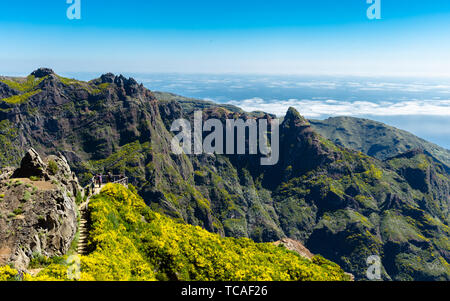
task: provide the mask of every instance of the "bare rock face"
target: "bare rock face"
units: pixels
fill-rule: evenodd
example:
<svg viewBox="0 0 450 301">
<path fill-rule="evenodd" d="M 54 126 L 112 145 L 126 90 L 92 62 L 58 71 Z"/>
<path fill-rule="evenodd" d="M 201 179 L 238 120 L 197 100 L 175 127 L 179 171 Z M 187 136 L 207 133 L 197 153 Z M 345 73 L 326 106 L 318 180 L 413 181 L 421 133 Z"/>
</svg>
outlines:
<svg viewBox="0 0 450 301">
<path fill-rule="evenodd" d="M 64 255 L 68 250 L 74 238 L 77 228 L 77 212 L 75 200 L 76 194 L 80 192 L 78 181 L 70 169 L 65 158 L 60 156 L 50 156 L 45 161 L 31 148 L 23 159 L 20 167 L 12 173 L 4 173 L 4 177 L 0 176 L 0 217 L 0 266 L 12 263 L 18 270 L 26 270 L 31 259 L 38 254 L 50 257 Z"/>
<path fill-rule="evenodd" d="M 50 179 L 49 175 L 45 171 L 46 167 L 43 162 L 39 155 L 34 149 L 30 149 L 25 155 L 21 162 L 21 167 L 14 171 L 13 178 L 28 178 L 33 177 L 44 178 L 48 180 Z"/>
<path fill-rule="evenodd" d="M 285 246 L 287 249 L 295 252 L 304 257 L 308 259 L 312 259 L 314 255 L 301 243 L 298 241 L 291 239 L 288 238 L 284 238 L 279 241 L 273 243 L 277 246 L 281 245 Z"/>
<path fill-rule="evenodd" d="M 2 181 L 10 178 L 12 175 L 14 171 L 14 169 L 9 167 L 7 167 L 0 170 L 0 181 Z"/>
</svg>

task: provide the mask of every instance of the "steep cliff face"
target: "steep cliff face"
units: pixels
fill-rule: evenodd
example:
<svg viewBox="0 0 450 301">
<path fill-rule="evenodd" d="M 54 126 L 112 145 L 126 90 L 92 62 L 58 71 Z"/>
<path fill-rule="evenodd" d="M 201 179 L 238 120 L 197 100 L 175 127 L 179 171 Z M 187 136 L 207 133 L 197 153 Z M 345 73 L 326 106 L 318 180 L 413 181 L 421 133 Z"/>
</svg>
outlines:
<svg viewBox="0 0 450 301">
<path fill-rule="evenodd" d="M 62 78 L 48 71 L 35 73 L 26 79 L 12 79 L 4 80 L 12 90 L 0 96 L 0 121 L 15 130 L 13 139 L 0 132 L 0 136 L 10 143 L 10 148 L 19 152 L 31 145 L 48 154 L 59 150 L 66 156 L 71 167 L 84 182 L 94 173 L 108 171 L 127 174 L 149 207 L 177 219 L 227 236 L 248 237 L 256 241 L 276 241 L 287 238 L 298 240 L 314 253 L 323 255 L 354 274 L 357 280 L 364 278 L 369 255 L 381 255 L 384 279 L 420 279 L 424 280 L 449 279 L 448 253 L 450 232 L 448 226 L 449 180 L 448 169 L 425 154 L 409 154 L 384 162 L 355 151 L 338 146 L 315 132 L 308 121 L 294 109 L 290 109 L 280 127 L 280 159 L 277 165 L 264 167 L 259 164 L 259 157 L 252 155 L 173 155 L 169 144 L 173 135 L 169 131 L 172 121 L 182 117 L 192 120 L 192 110 L 167 97 L 158 102 L 155 96 L 132 79 L 106 74 L 90 82 L 82 82 Z M 214 106 L 209 103 L 199 105 L 204 111 L 204 118 L 273 118 L 262 113 L 250 114 L 231 108 Z M 32 93 L 26 100 L 11 99 L 10 93 L 17 96 Z M 14 156 L 4 157 L 4 161 L 14 161 Z"/>
<path fill-rule="evenodd" d="M 75 201 L 75 196 L 80 193 L 78 182 L 64 157 L 49 156 L 45 163 L 32 148 L 26 154 L 21 163 L 21 167 L 15 170 L 4 170 L 0 183 L 0 265 L 13 264 L 18 270 L 26 270 L 32 258 L 36 256 L 60 256 L 66 254 L 75 235 L 77 227 L 77 211 Z"/>
</svg>

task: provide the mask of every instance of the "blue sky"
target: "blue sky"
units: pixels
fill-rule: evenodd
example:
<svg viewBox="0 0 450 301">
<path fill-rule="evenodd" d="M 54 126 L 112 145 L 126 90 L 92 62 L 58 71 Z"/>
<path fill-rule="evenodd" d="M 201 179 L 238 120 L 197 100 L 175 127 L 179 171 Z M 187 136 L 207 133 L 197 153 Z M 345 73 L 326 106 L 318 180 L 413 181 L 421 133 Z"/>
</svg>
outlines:
<svg viewBox="0 0 450 301">
<path fill-rule="evenodd" d="M 0 73 L 26 74 L 36 67 L 47 66 L 54 68 L 57 72 L 174 72 L 209 73 L 335 74 L 450 77 L 450 0 L 381 0 L 382 20 L 367 20 L 366 11 L 369 6 L 365 0 L 280 0 L 276 1 L 234 0 L 221 1 L 175 0 L 157 1 L 81 0 L 82 20 L 68 20 L 66 16 L 67 5 L 65 0 L 38 1 L 34 0 L 10 1 L 0 0 Z"/>
<path fill-rule="evenodd" d="M 368 20 L 366 13 L 369 4 L 364 0 L 182 0 L 81 0 L 81 20 L 69 20 L 66 16 L 67 0 L 0 0 L 0 75 L 26 75 L 38 67 L 50 67 L 60 74 L 89 80 L 105 72 L 123 73 L 134 76 L 151 89 L 162 89 L 188 96 L 210 98 L 216 101 L 238 104 L 248 110 L 260 109 L 282 114 L 291 105 L 310 118 L 344 115 L 368 117 L 394 125 L 449 148 L 450 106 L 450 0 L 381 0 L 381 20 Z M 309 79 L 303 80 L 271 77 L 261 83 L 254 74 L 307 75 Z M 238 82 L 220 74 L 215 85 L 211 86 L 211 73 L 243 75 Z M 371 79 L 351 80 L 350 75 L 367 76 Z M 392 77 L 408 77 L 400 86 Z M 307 87 L 318 85 L 310 96 Z M 340 75 L 346 76 L 346 84 L 340 84 Z M 436 82 L 427 82 L 426 77 L 435 77 Z M 199 73 L 208 74 L 205 79 Z M 366 90 L 376 94 L 362 93 Z M 325 75 L 334 77 L 326 80 Z"/>
</svg>

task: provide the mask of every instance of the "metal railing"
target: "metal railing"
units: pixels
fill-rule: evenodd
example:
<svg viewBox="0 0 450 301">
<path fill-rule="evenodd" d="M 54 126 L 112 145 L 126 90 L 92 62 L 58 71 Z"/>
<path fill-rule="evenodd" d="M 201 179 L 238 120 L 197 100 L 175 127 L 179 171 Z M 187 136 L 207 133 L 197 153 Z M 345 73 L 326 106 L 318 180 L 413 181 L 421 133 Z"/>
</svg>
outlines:
<svg viewBox="0 0 450 301">
<path fill-rule="evenodd" d="M 94 190 L 97 186 L 98 184 L 98 188 L 99 188 L 106 184 L 111 183 L 116 184 L 120 184 L 126 187 L 128 187 L 128 177 L 126 177 L 122 175 L 99 175 L 92 177 L 90 183 L 83 188 L 84 192 L 85 192 L 85 196 L 91 196 Z"/>
</svg>

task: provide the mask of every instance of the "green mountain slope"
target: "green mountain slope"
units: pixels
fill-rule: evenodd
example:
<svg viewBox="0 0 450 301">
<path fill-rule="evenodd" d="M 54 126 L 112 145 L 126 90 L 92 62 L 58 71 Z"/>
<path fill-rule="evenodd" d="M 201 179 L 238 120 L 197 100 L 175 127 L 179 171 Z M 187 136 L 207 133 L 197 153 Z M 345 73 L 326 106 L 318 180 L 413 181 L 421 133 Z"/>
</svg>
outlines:
<svg viewBox="0 0 450 301">
<path fill-rule="evenodd" d="M 376 121 L 365 119 L 350 117 L 334 117 L 323 120 L 310 120 L 311 124 L 314 129 L 323 136 L 337 144 L 349 148 L 351 148 L 377 158 L 383 160 L 414 149 L 422 149 L 441 162 L 450 168 L 450 151 L 446 149 L 422 139 L 410 133 Z"/>
<path fill-rule="evenodd" d="M 254 281 L 292 280 L 301 281 L 331 281 L 348 280 L 348 276 L 336 265 L 318 256 L 310 260 L 284 248 L 267 243 L 257 244 L 248 239 L 223 238 L 216 234 L 212 234 L 198 227 L 178 223 L 149 209 L 135 191 L 129 190 L 120 185 L 107 184 L 100 195 L 94 197 L 90 202 L 91 229 L 88 247 L 91 251 L 89 255 L 81 256 L 79 279 L 92 281 L 131 280 L 168 280 L 239 281 L 243 280 Z M 68 280 L 67 266 L 60 263 L 40 267 L 44 269 L 35 277 L 25 275 L 25 280 Z M 3 278 L 12 273 L 8 269 L 4 269 Z M 2 273 L 0 268 L 0 279 L 2 279 Z"/>
<path fill-rule="evenodd" d="M 259 156 L 239 155 L 175 155 L 171 152 L 170 141 L 173 135 L 169 131 L 172 120 L 183 117 L 192 120 L 192 109 L 187 109 L 179 101 L 167 98 L 159 101 L 153 93 L 131 79 L 107 74 L 89 82 L 71 81 L 49 73 L 38 85 L 40 92 L 21 103 L 0 102 L 0 119 L 17 125 L 13 146 L 19 152 L 31 146 L 46 154 L 61 151 L 82 181 L 91 178 L 95 172 L 125 173 L 135 185 L 139 194 L 151 210 L 228 237 L 246 237 L 258 242 L 271 242 L 286 237 L 301 241 L 313 252 L 337 263 L 345 270 L 353 273 L 357 279 L 366 279 L 367 258 L 372 255 L 380 255 L 383 267 L 383 279 L 406 280 L 442 280 L 450 278 L 449 261 L 449 171 L 440 163 L 423 152 L 412 152 L 385 162 L 356 151 L 335 144 L 322 136 L 294 109 L 290 109 L 280 127 L 280 161 L 274 166 L 260 166 Z M 249 118 L 250 114 L 207 104 L 203 109 L 204 118 L 214 117 L 223 121 L 227 118 Z M 256 118 L 271 117 L 260 113 Z"/>
</svg>

